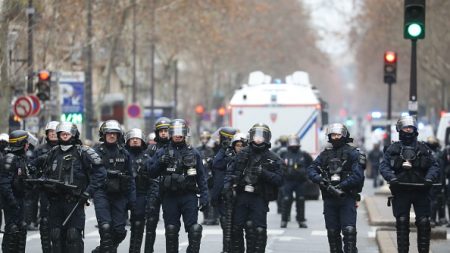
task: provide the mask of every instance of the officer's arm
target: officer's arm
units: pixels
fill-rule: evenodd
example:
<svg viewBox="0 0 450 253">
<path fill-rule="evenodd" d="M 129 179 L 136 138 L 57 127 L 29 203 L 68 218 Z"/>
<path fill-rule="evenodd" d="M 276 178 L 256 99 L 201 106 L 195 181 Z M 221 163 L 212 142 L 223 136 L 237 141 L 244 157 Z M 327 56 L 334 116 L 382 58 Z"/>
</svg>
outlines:
<svg viewBox="0 0 450 253">
<path fill-rule="evenodd" d="M 128 181 L 129 186 L 128 199 L 131 204 L 134 205 L 136 201 L 136 187 L 135 180 L 133 176 L 133 172 L 132 167 L 130 155 L 126 152 L 125 168 L 127 168 L 128 174 L 129 175 L 131 175 L 128 177 L 129 183 Z"/>
<path fill-rule="evenodd" d="M 207 177 L 202 161 L 200 154 L 199 155 L 198 151 L 195 151 L 196 155 L 196 164 L 197 172 L 196 179 L 200 192 L 200 198 L 204 201 L 201 203 L 206 203 L 208 199 L 208 192 L 207 183 L 206 179 Z"/>
<path fill-rule="evenodd" d="M 380 164 L 379 169 L 380 173 L 386 181 L 390 182 L 392 179 L 396 177 L 394 171 L 391 167 L 390 163 L 391 159 L 391 153 L 389 147 L 384 154 L 382 162 Z"/>
<path fill-rule="evenodd" d="M 103 187 L 106 180 L 107 175 L 106 170 L 99 155 L 91 148 L 86 148 L 85 152 L 83 152 L 84 156 L 84 164 L 85 168 L 89 168 L 89 183 L 85 191 L 89 193 L 92 197 L 97 190 Z"/>
<path fill-rule="evenodd" d="M 226 171 L 224 179 L 224 189 L 230 189 L 232 186 L 234 178 L 234 171 L 236 163 L 236 155 L 235 157 L 231 159 L 229 163 L 227 164 Z"/>
<path fill-rule="evenodd" d="M 155 178 L 159 176 L 164 168 L 163 167 L 159 160 L 162 155 L 164 155 L 165 149 L 162 148 L 158 150 L 153 157 L 146 162 L 146 166 L 148 173 L 151 178 Z"/>
<path fill-rule="evenodd" d="M 351 188 L 360 186 L 364 181 L 364 170 L 363 166 L 360 161 L 360 153 L 356 150 L 355 150 L 351 153 L 350 157 L 350 161 L 352 164 L 352 172 L 345 180 L 340 183 L 340 186 L 344 189 L 349 189 Z"/>
<path fill-rule="evenodd" d="M 13 156 L 10 156 L 6 155 L 0 165 L 0 192 L 3 197 L 6 201 L 6 203 L 12 203 L 16 201 L 12 190 L 11 183 L 12 182 L 14 173 L 13 168 L 14 168 L 13 163 Z"/>
<path fill-rule="evenodd" d="M 312 164 L 313 160 L 312 156 L 308 153 L 306 152 L 302 152 L 304 153 L 305 163 L 305 167 L 309 167 Z"/>
<path fill-rule="evenodd" d="M 433 182 L 437 182 L 439 181 L 440 173 L 440 169 L 439 164 L 435 158 L 429 152 L 428 156 L 431 161 L 431 165 L 427 172 L 426 177 L 425 175 L 425 180 L 430 180 Z"/>
<path fill-rule="evenodd" d="M 283 178 L 282 174 L 281 165 L 282 161 L 278 157 L 275 159 L 273 159 L 271 164 L 270 165 L 271 169 L 266 169 L 264 167 L 261 174 L 265 180 L 266 181 L 272 184 L 277 186 L 281 186 L 283 182 Z"/>
<path fill-rule="evenodd" d="M 221 148 L 214 158 L 212 165 L 213 170 L 222 170 L 220 171 L 226 170 L 227 163 L 229 162 L 229 159 L 225 159 L 225 150 L 222 148 Z"/>
<path fill-rule="evenodd" d="M 322 163 L 321 159 L 321 155 L 319 155 L 311 164 L 307 169 L 308 176 L 311 181 L 317 184 L 321 182 L 322 181 L 322 177 L 320 172 L 320 168 Z"/>
</svg>

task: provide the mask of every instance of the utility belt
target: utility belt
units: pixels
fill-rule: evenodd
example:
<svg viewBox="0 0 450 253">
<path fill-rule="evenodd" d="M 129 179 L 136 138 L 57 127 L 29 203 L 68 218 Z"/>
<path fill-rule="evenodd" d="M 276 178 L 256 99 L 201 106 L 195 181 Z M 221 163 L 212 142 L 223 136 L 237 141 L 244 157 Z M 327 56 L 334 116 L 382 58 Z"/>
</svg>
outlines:
<svg viewBox="0 0 450 253">
<path fill-rule="evenodd" d="M 130 188 L 130 176 L 124 173 L 116 171 L 108 171 L 107 173 L 107 177 L 105 185 L 105 189 L 107 193 L 122 193 L 127 192 Z"/>
<path fill-rule="evenodd" d="M 164 191 L 171 192 L 188 191 L 196 193 L 199 193 L 199 189 L 196 182 L 196 178 L 195 175 L 190 175 L 178 174 L 174 173 L 169 175 L 165 175 L 160 178 L 160 188 L 164 193 Z"/>
<path fill-rule="evenodd" d="M 307 178 L 307 173 L 305 168 L 299 168 L 297 169 L 289 167 L 286 170 L 285 178 L 289 180 L 302 181 L 307 181 L 308 177 Z"/>
<path fill-rule="evenodd" d="M 147 192 L 148 189 L 150 185 L 150 181 L 151 179 L 147 176 L 149 175 L 142 175 L 138 174 L 135 179 L 136 186 L 136 190 L 139 192 Z"/>
</svg>

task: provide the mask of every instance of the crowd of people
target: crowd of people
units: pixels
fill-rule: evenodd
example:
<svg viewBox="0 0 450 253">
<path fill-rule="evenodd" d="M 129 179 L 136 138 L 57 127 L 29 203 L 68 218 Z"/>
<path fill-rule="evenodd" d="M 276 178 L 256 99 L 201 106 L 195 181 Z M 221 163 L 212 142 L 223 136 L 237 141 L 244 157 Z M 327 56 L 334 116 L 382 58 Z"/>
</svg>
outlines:
<svg viewBox="0 0 450 253">
<path fill-rule="evenodd" d="M 267 241 L 267 216 L 270 201 L 276 201 L 281 218 L 280 227 L 285 229 L 291 219 L 291 210 L 295 201 L 296 221 L 300 229 L 308 228 L 305 210 L 306 191 L 312 181 L 320 188 L 324 205 L 324 217 L 330 252 L 357 252 L 356 212 L 365 177 L 366 154 L 355 146 L 348 130 L 342 123 L 329 124 L 326 133 L 329 144 L 315 159 L 301 148 L 300 138 L 296 135 L 281 136 L 278 147 L 271 148 L 271 130 L 266 124 L 256 123 L 244 134 L 231 127 L 221 127 L 214 133 L 204 131 L 199 134 L 201 146 L 193 147 L 190 143 L 189 128 L 185 120 L 162 117 L 155 121 L 154 132 L 146 136 L 141 129 L 134 128 L 127 131 L 115 120 L 105 121 L 99 129 L 99 142 L 91 146 L 83 145 L 76 124 L 52 121 L 45 126 L 45 139 L 41 145 L 34 136 L 23 130 L 0 134 L 0 182 L 1 206 L 5 219 L 2 252 L 25 252 L 27 230 L 39 230 L 43 253 L 56 252 L 78 253 L 85 252 L 83 237 L 85 222 L 85 207 L 93 203 L 100 237 L 99 245 L 93 249 L 85 249 L 94 252 L 115 252 L 127 234 L 126 224 L 130 224 L 130 241 L 129 252 L 141 252 L 142 244 L 145 252 L 154 252 L 153 248 L 161 209 L 164 222 L 166 253 L 178 253 L 181 218 L 189 242 L 186 252 L 193 253 L 200 251 L 203 226 L 220 225 L 223 232 L 223 253 L 264 253 Z M 384 180 L 388 182 L 393 195 L 392 202 L 396 223 L 399 252 L 409 252 L 409 211 L 411 204 L 415 208 L 419 252 L 429 252 L 430 229 L 433 224 L 445 225 L 446 179 L 445 169 L 449 160 L 449 152 L 440 151 L 439 144 L 434 138 L 425 143 L 417 141 L 417 123 L 412 116 L 404 116 L 397 123 L 400 140 L 386 147 L 383 153 L 377 145 L 367 156 L 374 179 L 374 187 L 378 187 Z M 199 211 L 203 213 L 203 224 L 198 223 Z"/>
</svg>

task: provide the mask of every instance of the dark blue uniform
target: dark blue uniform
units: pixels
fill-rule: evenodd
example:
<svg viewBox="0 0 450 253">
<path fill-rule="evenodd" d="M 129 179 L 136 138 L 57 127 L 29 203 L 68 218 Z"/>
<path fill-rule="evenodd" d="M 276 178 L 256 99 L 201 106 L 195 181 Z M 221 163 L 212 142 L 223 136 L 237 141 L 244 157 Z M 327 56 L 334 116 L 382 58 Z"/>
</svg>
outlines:
<svg viewBox="0 0 450 253">
<path fill-rule="evenodd" d="M 215 154 L 213 149 L 204 144 L 196 148 L 200 154 L 207 177 L 207 183 L 209 192 L 211 193 L 215 180 L 214 181 L 215 176 L 213 168 L 213 160 Z M 204 219 L 202 225 L 218 225 L 218 220 L 219 212 L 216 207 L 216 206 L 212 204 L 212 196 L 210 195 L 209 203 L 209 207 L 207 211 L 203 212 Z M 222 182 L 223 185 L 223 179 Z"/>
<path fill-rule="evenodd" d="M 325 148 L 308 168 L 308 175 L 311 180 L 321 186 L 321 191 L 324 204 L 324 215 L 330 249 L 331 252 L 342 252 L 342 247 L 341 230 L 344 237 L 344 252 L 356 252 L 356 221 L 357 217 L 356 202 L 359 197 L 358 193 L 361 191 L 364 181 L 365 156 L 356 149 L 348 144 L 343 144 L 342 146 Z M 334 186 L 343 191 L 346 195 L 339 197 L 334 195 L 327 190 L 328 185 Z M 325 180 L 328 183 L 324 184 Z"/>
<path fill-rule="evenodd" d="M 44 178 L 52 179 L 78 187 L 75 189 L 67 189 L 56 187 L 45 187 L 43 188 L 49 200 L 49 209 L 48 217 L 50 229 L 51 247 L 51 252 L 68 252 L 79 253 L 84 252 L 84 244 L 82 239 L 85 223 L 85 213 L 84 206 L 86 199 L 81 200 L 81 194 L 85 192 L 85 197 L 92 196 L 103 187 L 106 177 L 106 172 L 97 153 L 92 149 L 88 147 L 79 145 L 74 145 L 67 149 L 63 149 L 59 146 L 54 147 L 48 154 L 44 166 L 43 174 Z M 72 210 L 79 201 L 81 201 L 73 214 L 63 228 L 62 224 Z"/>
<path fill-rule="evenodd" d="M 188 231 L 189 244 L 187 252 L 199 252 L 202 228 L 197 222 L 198 218 L 198 213 L 199 201 L 201 206 L 207 206 L 208 202 L 208 194 L 206 180 L 206 175 L 200 155 L 197 150 L 184 143 L 175 143 L 171 142 L 167 148 L 159 149 L 151 162 L 148 162 L 150 177 L 160 177 L 160 188 L 164 221 L 166 232 L 166 253 L 178 252 L 178 234 L 181 226 L 180 217 L 183 216 L 185 231 Z M 167 156 L 167 163 L 161 161 L 163 156 Z M 199 200 L 197 196 L 198 192 L 201 195 Z"/>
<path fill-rule="evenodd" d="M 419 252 L 428 252 L 429 248 L 430 232 L 430 186 L 424 185 L 438 181 L 439 175 L 439 167 L 437 162 L 432 155 L 428 147 L 422 142 L 413 141 L 410 145 L 406 145 L 401 142 L 396 142 L 390 145 L 386 150 L 384 154 L 384 158 L 380 166 L 380 171 L 385 180 L 390 182 L 390 188 L 393 195 L 392 205 L 393 207 L 393 213 L 396 219 L 397 237 L 398 248 L 399 252 L 408 252 L 409 244 L 409 228 L 410 208 L 413 204 L 416 216 L 416 224 L 418 231 L 418 246 Z M 405 155 L 414 158 L 409 162 L 412 167 L 408 169 L 404 169 Z M 404 184 L 416 184 L 419 186 L 407 185 Z"/>
<path fill-rule="evenodd" d="M 214 158 L 212 165 L 213 175 L 213 186 L 210 192 L 212 205 L 218 207 L 219 214 L 222 216 L 226 213 L 225 212 L 221 194 L 223 190 L 224 186 L 225 178 L 227 167 L 235 155 L 235 154 L 231 147 L 229 148 L 221 148 Z"/>
<path fill-rule="evenodd" d="M 96 150 L 102 160 L 107 172 L 106 186 L 96 192 L 94 199 L 96 215 L 99 227 L 100 237 L 100 246 L 95 251 L 105 252 L 114 250 L 126 238 L 126 232 L 125 228 L 127 217 L 127 204 L 132 210 L 135 206 L 136 202 L 136 187 L 131 166 L 131 162 L 129 154 L 120 144 L 109 144 L 103 143 Z"/>
<path fill-rule="evenodd" d="M 235 185 L 236 196 L 234 202 L 232 229 L 231 248 L 231 252 L 243 252 L 244 246 L 243 231 L 244 227 L 246 231 L 247 248 L 247 252 L 264 252 L 267 240 L 267 213 L 269 209 L 268 205 L 269 201 L 276 200 L 278 195 L 278 188 L 282 183 L 281 161 L 278 155 L 268 150 L 268 147 L 262 150 L 256 149 L 250 145 L 237 154 L 234 161 L 228 166 L 227 173 L 225 180 L 224 191 L 229 191 L 232 186 Z"/>
<path fill-rule="evenodd" d="M 5 219 L 5 231 L 2 242 L 2 252 L 25 252 L 26 240 L 26 224 L 24 221 L 23 206 L 23 202 L 25 195 L 25 184 L 23 180 L 28 177 L 27 158 L 23 150 L 12 153 L 7 153 L 3 158 L 0 164 L 0 191 L 3 204 Z"/>
<path fill-rule="evenodd" d="M 312 162 L 312 158 L 309 154 L 298 149 L 288 148 L 287 151 L 282 153 L 281 158 L 284 162 L 284 169 L 283 174 L 284 180 L 283 185 L 280 189 L 282 192 L 283 199 L 282 218 L 282 222 L 281 227 L 286 227 L 286 223 L 288 222 L 293 201 L 293 193 L 295 193 L 296 210 L 297 212 L 296 219 L 301 227 L 306 227 L 305 220 L 305 184 L 308 180 L 307 173 L 307 169 Z"/>
</svg>

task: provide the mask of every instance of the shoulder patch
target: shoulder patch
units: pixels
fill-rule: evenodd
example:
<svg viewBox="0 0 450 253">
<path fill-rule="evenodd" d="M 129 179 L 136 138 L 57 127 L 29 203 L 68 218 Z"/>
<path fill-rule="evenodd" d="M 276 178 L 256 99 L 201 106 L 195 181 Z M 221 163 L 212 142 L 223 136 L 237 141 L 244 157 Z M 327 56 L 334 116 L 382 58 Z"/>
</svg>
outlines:
<svg viewBox="0 0 450 253">
<path fill-rule="evenodd" d="M 95 165 L 99 165 L 103 162 L 102 161 L 100 157 L 97 152 L 93 149 L 92 148 L 83 146 L 82 149 L 82 151 L 86 152 L 86 153 L 93 164 L 94 163 Z"/>
</svg>

